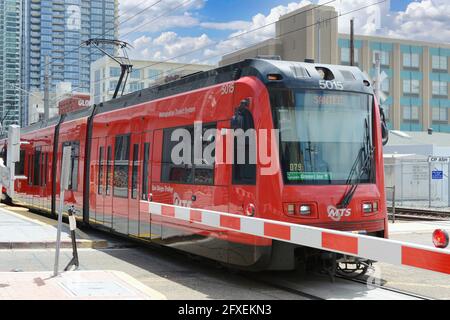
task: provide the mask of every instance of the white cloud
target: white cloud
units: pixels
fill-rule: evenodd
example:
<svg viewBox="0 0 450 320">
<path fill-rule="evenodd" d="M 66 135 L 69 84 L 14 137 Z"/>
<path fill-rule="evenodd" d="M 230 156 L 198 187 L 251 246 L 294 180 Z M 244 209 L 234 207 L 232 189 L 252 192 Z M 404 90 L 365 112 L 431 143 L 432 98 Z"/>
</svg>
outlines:
<svg viewBox="0 0 450 320">
<path fill-rule="evenodd" d="M 151 37 L 143 36 L 133 41 L 133 46 L 135 49 L 130 54 L 130 58 L 135 59 L 162 60 L 171 59 L 175 57 L 183 55 L 184 56 L 177 59 L 173 59 L 174 61 L 194 63 L 198 62 L 202 52 L 201 48 L 212 44 L 213 42 L 205 33 L 197 37 L 182 37 L 174 32 L 163 32 L 156 38 L 152 39 Z M 199 50 L 191 55 L 185 55 L 184 54 L 195 50 Z"/>
<path fill-rule="evenodd" d="M 158 0 L 147 1 L 137 0 L 125 0 L 120 2 L 119 9 L 119 33 L 121 37 L 125 36 L 125 40 L 129 40 L 135 38 L 137 34 L 158 32 L 172 28 L 179 27 L 190 27 L 200 24 L 197 18 L 193 17 L 190 11 L 198 10 L 204 6 L 206 0 L 164 0 L 159 2 Z"/>
<path fill-rule="evenodd" d="M 172 61 L 192 62 L 215 63 L 221 58 L 221 55 L 240 49 L 267 39 L 273 37 L 275 33 L 275 23 L 281 16 L 297 9 L 311 3 L 309 0 L 303 0 L 300 2 L 292 2 L 285 6 L 280 5 L 271 9 L 268 15 L 259 13 L 253 16 L 252 21 L 210 22 L 199 22 L 198 25 L 205 28 L 224 30 L 234 30 L 227 39 L 216 43 L 205 34 L 198 37 L 182 37 L 173 32 L 162 32 L 159 36 L 154 39 L 144 36 L 138 38 L 132 42 L 135 49 L 130 55 L 134 58 L 139 59 L 169 59 L 196 50 L 191 54 L 175 59 Z M 154 29 L 168 29 L 170 24 L 178 26 L 183 23 L 183 18 L 178 21 L 164 21 L 159 23 L 165 23 L 165 28 L 158 25 L 153 26 Z M 196 22 L 193 19 L 190 26 L 194 26 Z"/>
<path fill-rule="evenodd" d="M 253 16 L 252 20 L 247 27 L 241 29 L 233 33 L 226 39 L 220 42 L 214 47 L 206 49 L 204 53 L 205 58 L 209 59 L 209 63 L 215 62 L 220 59 L 220 56 L 241 49 L 268 39 L 275 36 L 275 22 L 279 20 L 280 16 L 284 15 L 312 3 L 308 0 L 303 0 L 299 2 L 292 2 L 285 6 L 281 5 L 275 7 L 271 9 L 269 14 L 267 15 L 260 13 Z"/>
<path fill-rule="evenodd" d="M 229 22 L 204 22 L 200 23 L 200 26 L 204 28 L 210 29 L 223 30 L 238 30 L 242 29 L 247 28 L 251 25 L 251 22 L 245 21 L 231 21 Z"/>
<path fill-rule="evenodd" d="M 423 0 L 410 2 L 404 11 L 395 12 L 390 10 L 390 1 L 371 6 L 353 13 L 345 14 L 349 12 L 369 5 L 376 2 L 376 0 L 369 2 L 362 0 L 341 0 L 334 5 L 338 12 L 345 15 L 339 18 L 339 32 L 349 33 L 349 28 L 350 20 L 353 16 L 355 20 L 355 33 L 369 35 L 378 35 L 409 39 L 442 42 L 450 42 L 450 1 L 446 0 Z M 320 4 L 327 1 L 321 0 Z"/>
<path fill-rule="evenodd" d="M 450 2 L 447 0 L 421 0 L 423 1 L 410 3 L 405 11 L 398 13 L 393 20 L 388 32 L 389 36 L 406 38 L 450 43 Z"/>
<path fill-rule="evenodd" d="M 367 35 L 379 33 L 379 34 L 383 33 L 383 26 L 385 26 L 391 18 L 390 11 L 390 0 L 381 3 L 375 4 L 380 1 L 373 0 L 369 1 L 365 0 L 340 0 L 329 4 L 330 6 L 334 6 L 337 12 L 341 15 L 338 20 L 339 32 L 349 33 L 350 27 L 350 21 L 353 17 L 354 23 L 355 33 Z M 323 4 L 327 0 L 321 0 L 318 4 Z"/>
<path fill-rule="evenodd" d="M 253 16 L 251 21 L 230 21 L 216 22 L 200 21 L 194 10 L 202 7 L 207 0 L 192 0 L 183 14 L 179 12 L 174 12 L 162 19 L 158 19 L 155 23 L 150 23 L 141 31 L 146 33 L 132 42 L 136 49 L 131 55 L 136 58 L 165 60 L 197 50 L 193 53 L 173 60 L 175 61 L 216 63 L 223 55 L 255 44 L 275 36 L 275 22 L 283 15 L 312 3 L 308 0 L 293 2 L 285 6 L 281 5 L 272 8 L 268 14 L 259 13 Z M 450 0 L 421 0 L 410 3 L 404 11 L 394 12 L 390 10 L 390 1 L 368 6 L 378 0 L 338 0 L 325 5 L 333 5 L 342 16 L 339 19 L 339 32 L 349 33 L 349 22 L 351 18 L 355 18 L 355 30 L 356 34 L 378 35 L 444 42 L 450 42 Z M 216 42 L 205 34 L 198 36 L 183 37 L 169 30 L 175 27 L 194 27 L 196 26 L 207 29 L 224 30 L 232 31 L 226 39 Z M 149 21 L 168 8 L 174 8 L 181 0 L 165 0 L 164 9 L 153 9 L 143 17 L 137 19 L 136 25 L 140 25 L 145 21 Z M 126 8 L 131 8 L 142 0 L 126 0 Z M 315 3 L 324 4 L 330 0 L 314 0 Z M 160 33 L 153 38 L 148 36 L 147 32 Z M 145 5 L 140 5 L 141 11 Z"/>
</svg>

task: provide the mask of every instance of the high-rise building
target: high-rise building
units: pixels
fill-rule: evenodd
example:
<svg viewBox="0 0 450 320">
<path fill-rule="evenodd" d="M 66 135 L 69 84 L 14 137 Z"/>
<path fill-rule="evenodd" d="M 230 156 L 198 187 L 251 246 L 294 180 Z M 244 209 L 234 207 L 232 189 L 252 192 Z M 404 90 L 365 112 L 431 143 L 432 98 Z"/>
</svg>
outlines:
<svg viewBox="0 0 450 320">
<path fill-rule="evenodd" d="M 20 44 L 21 38 L 21 6 L 22 0 L 1 0 L 0 3 L 0 120 L 4 121 L 0 124 L 5 127 L 11 124 L 16 124 L 20 123 L 21 84 L 20 69 L 20 64 L 21 48 Z"/>
<path fill-rule="evenodd" d="M 426 131 L 430 128 L 438 132 L 450 132 L 450 44 L 375 36 L 354 35 L 354 64 L 367 73 L 370 78 L 375 79 L 375 54 L 379 53 L 381 68 L 384 80 L 381 84 L 381 90 L 384 94 L 381 102 L 386 114 L 389 128 L 397 130 L 410 131 Z M 278 55 L 284 60 L 304 61 L 304 59 L 313 59 L 317 62 L 348 65 L 350 61 L 350 45 L 349 34 L 338 34 L 338 14 L 333 7 L 309 5 L 281 17 L 276 23 L 276 37 L 224 56 L 219 64 L 224 65 L 248 58 L 253 58 L 259 55 Z"/>
<path fill-rule="evenodd" d="M 90 93 L 90 66 L 91 62 L 98 60 L 103 54 L 97 49 L 79 45 L 84 41 L 90 39 L 117 39 L 118 0 L 23 0 L 23 64 L 22 76 L 24 89 L 28 92 L 41 92 L 45 91 L 44 84 L 45 68 L 49 67 L 50 81 L 50 91 L 55 91 L 56 85 L 61 82 L 70 82 L 74 91 Z M 25 98 L 23 103 L 22 114 L 22 125 L 27 125 L 29 121 L 28 112 L 29 99 Z M 111 46 L 102 46 L 106 51 L 113 53 L 115 49 Z M 48 56 L 49 63 L 45 63 Z"/>
</svg>

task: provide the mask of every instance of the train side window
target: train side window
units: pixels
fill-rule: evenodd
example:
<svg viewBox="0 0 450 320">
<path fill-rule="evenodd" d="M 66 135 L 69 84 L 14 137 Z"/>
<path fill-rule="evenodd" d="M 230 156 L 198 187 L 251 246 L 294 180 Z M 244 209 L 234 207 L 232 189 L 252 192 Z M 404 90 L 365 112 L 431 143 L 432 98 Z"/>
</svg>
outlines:
<svg viewBox="0 0 450 320">
<path fill-rule="evenodd" d="M 138 193 L 138 169 L 139 149 L 139 145 L 134 143 L 133 147 L 133 151 L 132 170 L 132 186 L 131 195 L 132 199 L 137 199 Z"/>
<path fill-rule="evenodd" d="M 78 177 L 79 157 L 79 142 L 75 142 L 72 144 L 71 165 L 71 174 L 72 178 L 71 180 L 70 189 L 76 191 L 78 188 Z"/>
<path fill-rule="evenodd" d="M 188 184 L 209 185 L 214 184 L 214 170 L 215 164 L 213 159 L 211 164 L 203 156 L 201 164 L 194 164 L 194 140 L 196 136 L 194 133 L 194 126 L 187 126 L 189 127 L 165 129 L 163 135 L 163 146 L 162 167 L 161 182 L 171 182 Z M 190 159 L 188 163 L 183 162 L 179 164 L 174 163 L 172 157 L 172 152 L 176 146 L 177 150 L 174 152 L 182 158 L 185 156 L 183 152 L 190 152 Z M 185 129 L 186 137 L 181 138 L 177 141 L 172 141 L 172 133 L 176 130 L 181 130 Z M 202 155 L 205 155 L 205 150 L 210 144 L 214 142 L 215 135 L 206 138 L 207 141 L 202 141 Z M 201 139 L 204 140 L 204 136 L 207 132 L 207 130 L 216 128 L 216 123 L 202 126 Z M 190 136 L 190 151 L 187 145 L 180 149 L 180 143 L 185 142 Z M 212 155 L 214 160 L 214 152 Z"/>
<path fill-rule="evenodd" d="M 232 169 L 233 184 L 242 185 L 252 185 L 256 184 L 256 164 L 252 163 L 250 153 L 254 153 L 253 159 L 256 159 L 256 146 L 250 142 L 250 136 L 244 136 L 242 137 L 234 137 L 234 161 Z M 248 110 L 243 110 L 243 116 L 244 124 L 243 128 L 244 133 L 250 129 L 254 129 L 254 123 L 252 113 Z M 245 151 L 245 163 L 242 164 L 238 163 L 238 154 L 237 150 L 238 146 L 238 139 L 245 139 L 244 145 Z M 256 141 L 256 137 L 254 137 L 253 141 Z M 254 136 L 255 132 L 250 133 Z M 254 145 L 252 148 L 252 144 Z"/>
<path fill-rule="evenodd" d="M 107 149 L 107 161 L 106 182 L 106 195 L 110 195 L 110 184 L 111 186 L 110 179 L 111 175 L 112 157 L 112 151 L 111 146 L 108 146 Z"/>
<path fill-rule="evenodd" d="M 43 186 L 47 186 L 48 169 L 48 153 L 49 152 L 45 153 L 44 165 L 44 169 L 43 178 L 44 176 L 43 182 Z"/>
<path fill-rule="evenodd" d="M 41 172 L 41 150 L 38 146 L 38 148 L 35 148 L 34 155 L 34 162 L 33 164 L 34 166 L 33 171 L 34 169 L 33 180 L 33 185 L 36 186 L 40 186 Z"/>
<path fill-rule="evenodd" d="M 122 135 L 120 136 L 116 136 L 115 141 L 114 167 L 113 180 L 113 196 L 123 198 L 128 198 L 128 189 L 129 167 L 130 136 L 131 135 Z"/>
<path fill-rule="evenodd" d="M 33 182 L 32 167 L 33 169 L 33 157 L 34 156 L 30 155 L 28 157 L 28 184 L 31 186 Z"/>
<path fill-rule="evenodd" d="M 210 185 L 214 184 L 214 179 L 215 157 L 215 148 L 212 152 L 211 156 L 211 160 L 206 159 L 206 155 L 207 149 L 210 144 L 215 143 L 215 130 L 210 132 L 210 129 L 216 129 L 216 124 L 209 125 L 202 126 L 202 154 L 203 156 L 201 164 L 194 164 L 194 184 L 206 185 Z"/>
<path fill-rule="evenodd" d="M 104 147 L 100 147 L 99 150 L 99 159 L 98 183 L 98 194 L 101 195 L 102 193 L 103 172 L 103 155 Z"/>
<path fill-rule="evenodd" d="M 25 175 L 25 150 L 20 150 L 20 158 L 19 162 L 15 164 L 15 175 L 17 176 L 21 176 Z"/>
<path fill-rule="evenodd" d="M 144 200 L 149 200 L 148 197 L 148 180 L 149 182 L 148 175 L 149 174 L 148 170 L 150 145 L 150 143 L 145 143 L 144 146 L 143 166 L 142 173 L 142 192 L 141 199 Z"/>
<path fill-rule="evenodd" d="M 42 151 L 41 156 L 40 171 L 41 171 L 40 175 L 40 179 L 39 184 L 40 186 L 44 186 L 45 174 L 46 174 L 45 169 L 45 153 L 43 152 Z"/>
<path fill-rule="evenodd" d="M 191 138 L 193 135 L 193 127 L 186 127 L 182 128 L 176 128 L 164 129 L 163 136 L 163 142 L 162 167 L 161 182 L 172 182 L 179 183 L 192 184 L 193 178 L 192 155 L 190 158 L 189 163 L 185 163 L 177 164 L 172 161 L 172 151 L 174 147 L 180 144 L 181 137 L 179 141 L 172 141 L 171 139 L 172 135 L 175 130 L 187 130 Z M 185 149 L 184 149 L 179 152 L 179 156 L 183 158 Z"/>
<path fill-rule="evenodd" d="M 7 147 L 5 146 L 4 145 L 0 152 L 0 156 L 3 160 L 4 165 L 6 166 L 7 162 Z"/>
<path fill-rule="evenodd" d="M 64 142 L 63 144 L 63 148 L 67 146 L 71 146 L 71 154 L 70 167 L 69 182 L 69 186 L 68 190 L 77 191 L 78 187 L 78 180 L 79 158 L 79 150 L 80 150 L 78 141 L 72 141 L 68 142 Z"/>
</svg>

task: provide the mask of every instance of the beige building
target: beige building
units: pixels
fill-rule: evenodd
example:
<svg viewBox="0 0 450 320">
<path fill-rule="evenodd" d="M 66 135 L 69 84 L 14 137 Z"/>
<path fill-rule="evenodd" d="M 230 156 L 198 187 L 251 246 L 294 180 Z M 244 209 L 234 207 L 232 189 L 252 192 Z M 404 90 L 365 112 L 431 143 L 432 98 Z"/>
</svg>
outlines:
<svg viewBox="0 0 450 320">
<path fill-rule="evenodd" d="M 133 70 L 129 76 L 125 87 L 124 94 L 136 91 L 156 85 L 172 81 L 184 76 L 197 72 L 209 70 L 215 66 L 207 65 L 163 62 L 144 60 L 132 60 Z M 121 73 L 120 66 L 109 57 L 105 56 L 91 64 L 91 96 L 92 102 L 96 104 L 102 102 L 112 99 L 116 87 Z"/>
<path fill-rule="evenodd" d="M 29 93 L 28 102 L 28 121 L 27 125 L 31 125 L 44 119 L 44 91 L 35 91 Z M 55 92 L 49 92 L 49 118 L 59 115 L 58 103 L 69 95 L 73 94 L 72 90 L 72 86 L 70 82 L 59 82 L 56 86 Z"/>
<path fill-rule="evenodd" d="M 375 53 L 379 51 L 382 71 L 385 79 L 380 86 L 385 95 L 381 102 L 389 121 L 390 129 L 409 131 L 425 131 L 429 128 L 439 132 L 450 132 L 450 119 L 449 114 L 450 102 L 449 98 L 450 70 L 450 44 L 398 39 L 384 37 L 355 35 L 355 63 L 373 79 L 375 75 Z M 247 58 L 265 55 L 278 55 L 284 60 L 302 61 L 313 58 L 316 62 L 336 64 L 350 64 L 350 44 L 349 35 L 338 33 L 338 19 L 333 18 L 338 15 L 334 8 L 325 6 L 316 9 L 313 4 L 280 17 L 276 25 L 276 37 L 253 46 L 224 56 L 219 65 L 226 65 Z"/>
</svg>

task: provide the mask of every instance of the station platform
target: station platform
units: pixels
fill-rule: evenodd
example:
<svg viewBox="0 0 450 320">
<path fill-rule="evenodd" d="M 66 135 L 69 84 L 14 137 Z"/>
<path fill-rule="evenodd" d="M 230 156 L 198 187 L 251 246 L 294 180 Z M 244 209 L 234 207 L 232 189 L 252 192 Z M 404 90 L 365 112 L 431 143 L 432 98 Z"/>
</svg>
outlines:
<svg viewBox="0 0 450 320">
<path fill-rule="evenodd" d="M 53 271 L 23 272 L 18 269 L 10 272 L 0 272 L 0 300 L 108 300 L 158 300 L 165 299 L 165 296 L 143 284 L 126 273 L 120 271 L 106 270 L 83 270 L 60 272 L 57 277 L 53 277 Z M 31 213 L 26 208 L 6 206 L 0 203 L 0 250 L 6 250 L 15 252 L 30 249 L 43 249 L 50 250 L 56 248 L 57 221 Z M 108 243 L 105 239 L 94 238 L 77 229 L 77 246 L 81 249 L 100 249 L 108 247 Z M 63 223 L 61 238 L 61 248 L 72 248 L 69 225 Z M 60 270 L 64 263 L 60 262 Z"/>
<path fill-rule="evenodd" d="M 0 300 L 119 300 L 165 300 L 165 296 L 141 283 L 122 271 L 74 271 L 61 273 L 54 278 L 52 272 L 0 272 Z"/>
<path fill-rule="evenodd" d="M 57 221 L 46 218 L 37 218 L 37 215 L 29 213 L 28 209 L 17 207 L 10 207 L 0 203 L 0 249 L 38 249 L 55 248 L 56 244 L 57 228 Z M 77 230 L 77 244 L 78 248 L 93 248 L 97 249 L 107 247 L 107 242 L 102 239 L 93 239 Z M 61 236 L 61 248 L 72 248 L 70 234 L 70 230 L 68 224 L 63 224 Z"/>
</svg>

